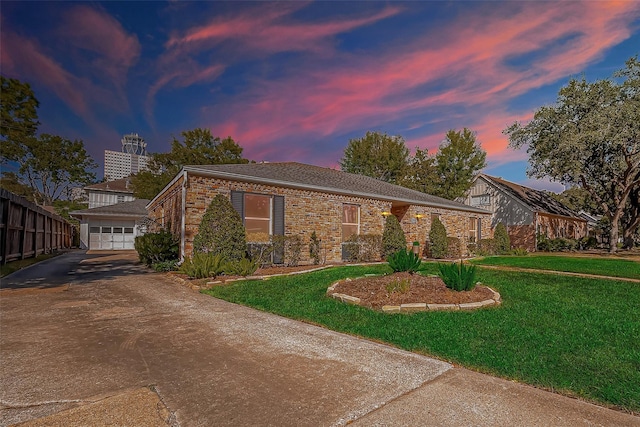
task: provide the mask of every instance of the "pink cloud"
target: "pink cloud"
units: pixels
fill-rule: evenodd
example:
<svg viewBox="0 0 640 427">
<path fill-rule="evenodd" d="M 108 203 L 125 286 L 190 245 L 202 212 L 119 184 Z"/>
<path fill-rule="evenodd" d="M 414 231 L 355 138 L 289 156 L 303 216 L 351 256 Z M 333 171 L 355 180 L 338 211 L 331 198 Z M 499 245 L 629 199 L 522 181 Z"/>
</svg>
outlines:
<svg viewBox="0 0 640 427">
<path fill-rule="evenodd" d="M 409 114 L 428 114 L 432 111 L 458 105 L 467 108 L 464 123 L 453 125 L 442 123 L 440 140 L 449 127 L 459 128 L 470 122 L 485 145 L 491 159 L 521 158 L 522 154 L 507 151 L 507 138 L 500 132 L 515 118 L 506 113 L 506 102 L 531 90 L 557 81 L 582 70 L 585 66 L 601 57 L 606 50 L 629 37 L 631 33 L 630 26 L 640 14 L 638 4 L 622 2 L 615 5 L 601 2 L 584 3 L 560 3 L 548 8 L 541 8 L 535 3 L 510 4 L 509 20 L 502 14 L 488 15 L 467 29 L 453 22 L 450 30 L 438 29 L 439 43 L 435 48 L 429 42 L 434 36 L 429 32 L 409 46 L 393 46 L 375 57 L 361 58 L 346 57 L 320 70 L 314 68 L 300 69 L 285 81 L 262 81 L 242 97 L 252 102 L 240 102 L 225 120 L 209 119 L 212 128 L 235 128 L 233 136 L 256 151 L 263 152 L 262 147 L 304 135 L 326 135 L 349 132 L 356 128 L 390 130 L 383 127 Z M 507 65 L 510 58 L 542 50 L 537 60 L 521 69 Z M 442 81 L 450 85 L 438 91 L 420 93 L 421 87 Z M 476 22 L 468 16 L 461 16 L 459 23 Z M 565 44 L 555 44 L 562 38 Z"/>
</svg>

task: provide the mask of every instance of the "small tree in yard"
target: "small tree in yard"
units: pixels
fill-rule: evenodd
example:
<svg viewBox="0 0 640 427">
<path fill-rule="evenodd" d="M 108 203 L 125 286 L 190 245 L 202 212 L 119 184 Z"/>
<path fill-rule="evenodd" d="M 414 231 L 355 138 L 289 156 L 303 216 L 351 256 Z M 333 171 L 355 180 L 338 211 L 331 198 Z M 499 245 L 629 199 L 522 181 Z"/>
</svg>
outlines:
<svg viewBox="0 0 640 427">
<path fill-rule="evenodd" d="M 432 223 L 429 235 L 431 254 L 432 258 L 443 258 L 447 255 L 448 249 L 448 243 L 446 231 L 445 227 L 439 219 L 435 218 Z"/>
<path fill-rule="evenodd" d="M 240 216 L 231 204 L 228 198 L 217 194 L 210 204 L 205 213 L 199 226 L 199 230 L 194 240 L 194 252 L 201 252 L 217 254 L 222 254 L 228 261 L 239 260 L 244 258 L 246 250 L 246 236 L 244 227 Z"/>
<path fill-rule="evenodd" d="M 510 248 L 510 238 L 508 234 L 507 230 L 504 224 L 501 222 L 497 224 L 494 233 L 494 240 L 495 250 L 498 255 L 503 255 L 509 252 Z"/>
<path fill-rule="evenodd" d="M 382 240 L 382 257 L 386 259 L 389 256 L 401 250 L 406 250 L 406 239 L 403 231 L 395 215 L 389 215 L 386 217 Z"/>
</svg>

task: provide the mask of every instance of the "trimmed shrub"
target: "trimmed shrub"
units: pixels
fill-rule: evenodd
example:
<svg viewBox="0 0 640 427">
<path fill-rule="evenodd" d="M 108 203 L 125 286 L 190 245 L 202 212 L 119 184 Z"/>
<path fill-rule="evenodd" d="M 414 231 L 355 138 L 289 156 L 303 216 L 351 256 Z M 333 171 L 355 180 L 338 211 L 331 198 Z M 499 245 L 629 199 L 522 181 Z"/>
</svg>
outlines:
<svg viewBox="0 0 640 427">
<path fill-rule="evenodd" d="M 386 259 L 388 256 L 406 248 L 407 242 L 403 231 L 395 215 L 388 215 L 386 218 L 382 238 L 382 247 L 381 256 Z"/>
<path fill-rule="evenodd" d="M 586 236 L 581 239 L 580 238 L 579 244 L 581 249 L 592 249 L 597 247 L 598 243 L 596 238 L 592 236 Z"/>
<path fill-rule="evenodd" d="M 510 238 L 507 231 L 506 226 L 501 222 L 497 224 L 494 233 L 495 250 L 496 254 L 501 255 L 507 254 L 510 250 Z"/>
<path fill-rule="evenodd" d="M 245 230 L 240 216 L 234 208 L 227 197 L 217 194 L 211 202 L 204 215 L 199 226 L 199 230 L 194 239 L 194 252 L 201 252 L 217 254 L 221 254 L 229 260 L 238 260 L 244 258 L 247 247 Z"/>
<path fill-rule="evenodd" d="M 343 245 L 346 255 L 346 261 L 351 262 L 370 262 L 379 260 L 382 246 L 382 236 L 374 234 L 363 234 L 361 235 L 352 235 Z"/>
<path fill-rule="evenodd" d="M 421 265 L 421 260 L 419 256 L 410 250 L 402 249 L 388 257 L 388 263 L 394 272 L 407 272 L 411 274 L 415 273 Z"/>
<path fill-rule="evenodd" d="M 319 240 L 315 231 L 313 231 L 310 237 L 309 248 L 309 254 L 310 258 L 313 262 L 314 266 L 320 263 L 320 259 L 321 243 L 320 238 Z"/>
<path fill-rule="evenodd" d="M 225 263 L 223 268 L 225 274 L 230 275 L 234 275 L 241 276 L 245 277 L 253 274 L 258 268 L 258 263 L 255 261 L 247 258 L 243 258 L 238 260 L 232 260 Z"/>
<path fill-rule="evenodd" d="M 195 253 L 193 257 L 185 259 L 180 268 L 180 272 L 187 275 L 190 278 L 198 279 L 209 278 L 209 277 L 214 278 L 223 272 L 225 267 L 225 257 L 221 254 L 205 253 L 199 252 L 201 253 Z"/>
<path fill-rule="evenodd" d="M 155 263 L 154 262 L 151 266 L 155 272 L 167 272 L 177 270 L 178 266 L 178 261 L 180 260 L 174 259 L 171 260 L 163 261 Z"/>
<path fill-rule="evenodd" d="M 148 233 L 135 237 L 134 246 L 138 254 L 140 261 L 148 266 L 166 261 L 177 260 L 179 252 L 179 244 L 178 239 L 173 236 L 169 231 L 164 229 L 154 233 Z"/>
<path fill-rule="evenodd" d="M 472 265 L 468 266 L 464 264 L 460 261 L 459 263 L 439 264 L 438 263 L 439 275 L 447 287 L 455 291 L 469 291 L 475 288 L 476 282 L 475 278 L 476 276 L 476 267 Z"/>
<path fill-rule="evenodd" d="M 433 258 L 443 258 L 447 256 L 448 244 L 446 230 L 444 226 L 441 221 L 436 217 L 431 224 L 431 228 L 429 233 L 430 249 L 430 253 Z"/>
<path fill-rule="evenodd" d="M 539 233 L 536 236 L 536 246 L 538 251 L 545 251 L 547 252 L 551 250 L 551 244 L 550 240 L 546 235 Z"/>
<path fill-rule="evenodd" d="M 456 237 L 447 237 L 447 258 L 462 258 L 462 251 L 460 239 Z"/>
</svg>

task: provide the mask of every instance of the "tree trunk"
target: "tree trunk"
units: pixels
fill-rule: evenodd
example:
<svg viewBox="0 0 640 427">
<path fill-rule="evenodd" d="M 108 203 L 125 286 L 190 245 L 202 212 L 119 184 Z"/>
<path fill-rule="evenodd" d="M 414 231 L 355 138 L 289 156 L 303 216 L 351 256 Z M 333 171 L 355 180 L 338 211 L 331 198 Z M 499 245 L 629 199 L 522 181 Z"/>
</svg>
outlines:
<svg viewBox="0 0 640 427">
<path fill-rule="evenodd" d="M 609 239 L 610 247 L 608 252 L 613 253 L 617 251 L 617 244 L 619 236 L 619 228 L 618 221 L 617 219 L 613 221 L 612 220 Z"/>
</svg>

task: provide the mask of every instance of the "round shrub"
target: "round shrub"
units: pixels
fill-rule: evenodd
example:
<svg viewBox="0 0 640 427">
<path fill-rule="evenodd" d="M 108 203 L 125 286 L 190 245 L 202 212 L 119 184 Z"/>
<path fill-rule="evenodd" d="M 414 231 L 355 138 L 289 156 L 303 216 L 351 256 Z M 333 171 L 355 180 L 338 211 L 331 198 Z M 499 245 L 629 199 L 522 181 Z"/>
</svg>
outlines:
<svg viewBox="0 0 640 427">
<path fill-rule="evenodd" d="M 206 211 L 200 223 L 198 233 L 194 239 L 194 252 L 202 252 L 216 254 L 220 254 L 230 261 L 243 259 L 246 251 L 246 236 L 244 227 L 240 216 L 231 204 L 228 198 L 219 194 L 215 196 Z"/>
</svg>

